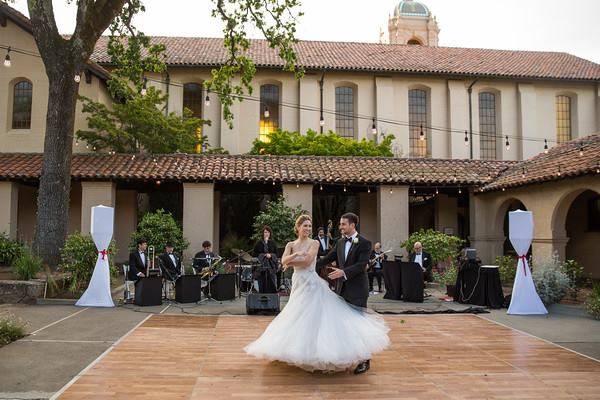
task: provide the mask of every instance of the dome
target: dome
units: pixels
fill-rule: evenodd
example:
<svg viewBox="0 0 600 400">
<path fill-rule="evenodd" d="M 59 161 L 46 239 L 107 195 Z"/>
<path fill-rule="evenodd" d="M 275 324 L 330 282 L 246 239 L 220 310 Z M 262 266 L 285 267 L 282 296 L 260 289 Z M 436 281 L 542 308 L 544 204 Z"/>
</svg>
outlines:
<svg viewBox="0 0 600 400">
<path fill-rule="evenodd" d="M 429 17 L 430 15 L 429 9 L 424 4 L 417 1 L 409 0 L 402 0 L 394 10 L 394 16 L 408 16 L 425 17 Z"/>
</svg>

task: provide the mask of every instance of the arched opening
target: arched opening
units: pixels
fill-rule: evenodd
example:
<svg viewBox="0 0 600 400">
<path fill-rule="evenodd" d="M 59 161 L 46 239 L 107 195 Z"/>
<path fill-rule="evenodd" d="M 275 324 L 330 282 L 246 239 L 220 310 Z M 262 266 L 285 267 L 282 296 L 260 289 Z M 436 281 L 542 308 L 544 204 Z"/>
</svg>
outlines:
<svg viewBox="0 0 600 400">
<path fill-rule="evenodd" d="M 563 205 L 569 209 L 566 214 L 565 225 L 566 234 L 569 239 L 566 246 L 566 251 L 565 258 L 576 260 L 584 269 L 586 275 L 590 275 L 595 279 L 600 279 L 600 265 L 597 261 L 598 247 L 598 243 L 600 243 L 600 196 L 597 192 L 590 190 L 586 190 L 577 195 L 570 205 Z"/>
<path fill-rule="evenodd" d="M 408 40 L 407 45 L 422 45 L 421 41 L 419 39 L 415 38 L 412 38 Z"/>
<path fill-rule="evenodd" d="M 504 238 L 503 247 L 503 255 L 516 255 L 515 251 L 510 242 L 509 235 L 509 212 L 518 210 L 527 211 L 526 207 L 520 200 L 516 199 L 511 199 L 507 201 L 501 209 L 500 215 L 502 219 L 503 234 Z M 530 250 L 531 253 L 531 247 Z"/>
</svg>

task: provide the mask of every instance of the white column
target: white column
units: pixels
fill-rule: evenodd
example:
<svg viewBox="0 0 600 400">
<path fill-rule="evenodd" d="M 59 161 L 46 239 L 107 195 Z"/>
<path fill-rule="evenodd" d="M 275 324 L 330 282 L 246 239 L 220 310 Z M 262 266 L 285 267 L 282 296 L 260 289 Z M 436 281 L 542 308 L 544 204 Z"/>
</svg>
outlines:
<svg viewBox="0 0 600 400">
<path fill-rule="evenodd" d="M 519 119 L 520 123 L 519 132 L 521 137 L 527 138 L 538 137 L 537 127 L 536 96 L 535 89 L 532 84 L 518 84 L 519 104 Z M 522 150 L 521 159 L 527 159 L 539 153 L 543 150 L 543 143 L 529 140 L 521 140 Z M 549 131 L 539 135 L 539 139 L 544 139 L 552 140 L 554 139 Z M 549 147 L 552 145 L 549 142 Z"/>
<path fill-rule="evenodd" d="M 468 131 L 469 127 L 468 93 L 466 89 L 463 81 L 449 80 L 448 85 L 449 109 L 448 107 L 449 124 L 449 128 L 453 130 Z M 450 158 L 457 159 L 468 159 L 470 156 L 470 147 L 465 145 L 464 136 L 454 132 L 450 134 Z"/>
<path fill-rule="evenodd" d="M 115 207 L 116 199 L 116 184 L 113 182 L 107 182 L 85 181 L 81 183 L 82 190 L 81 211 L 81 234 L 90 234 L 91 224 L 91 208 L 100 205 Z"/>
<path fill-rule="evenodd" d="M 185 261 L 189 260 L 195 253 L 201 249 L 202 242 L 206 240 L 213 242 L 214 228 L 214 183 L 183 183 L 183 234 L 190 244 L 184 255 Z"/>
<path fill-rule="evenodd" d="M 406 255 L 404 250 L 400 248 L 401 243 L 405 241 L 408 237 L 409 225 L 409 201 L 408 186 L 386 186 L 384 185 L 379 187 L 377 195 L 378 213 L 378 223 L 380 231 L 379 235 L 380 241 L 384 250 L 392 249 L 390 256 L 392 260 L 394 255 Z"/>
<path fill-rule="evenodd" d="M 299 128 L 301 134 L 306 134 L 307 130 L 311 129 L 315 131 L 319 132 L 320 127 L 319 123 L 320 115 L 319 111 L 320 107 L 320 94 L 319 81 L 321 76 L 306 74 L 299 82 L 299 102 L 305 109 L 299 110 Z M 335 117 L 333 117 L 333 126 L 331 123 L 330 115 L 325 114 L 326 125 L 323 127 L 325 132 L 329 129 L 334 129 Z"/>
<path fill-rule="evenodd" d="M 4 181 L 0 183 L 0 233 L 6 233 L 10 239 L 17 239 L 17 227 L 18 205 L 18 184 L 14 182 Z"/>
<path fill-rule="evenodd" d="M 309 215 L 312 215 L 313 189 L 313 185 L 303 184 L 298 185 L 294 184 L 283 184 L 282 187 L 283 191 L 283 195 L 285 199 L 285 203 L 289 206 L 293 208 L 299 205 L 301 206 L 303 210 L 307 211 Z"/>
</svg>

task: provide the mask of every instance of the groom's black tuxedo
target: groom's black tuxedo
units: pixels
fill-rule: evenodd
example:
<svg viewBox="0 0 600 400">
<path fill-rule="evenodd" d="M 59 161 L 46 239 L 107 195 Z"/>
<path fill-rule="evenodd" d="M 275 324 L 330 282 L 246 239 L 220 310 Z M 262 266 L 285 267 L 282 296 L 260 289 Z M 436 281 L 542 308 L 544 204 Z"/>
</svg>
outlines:
<svg viewBox="0 0 600 400">
<path fill-rule="evenodd" d="M 318 272 L 328 264 L 335 261 L 338 267 L 342 269 L 346 275 L 346 279 L 343 283 L 340 295 L 349 303 L 361 307 L 366 308 L 369 294 L 368 285 L 367 266 L 372 248 L 371 242 L 361 235 L 357 235 L 358 243 L 352 243 L 348 255 L 347 259 L 344 259 L 346 242 L 344 238 L 340 238 L 333 249 L 321 259 L 317 261 L 316 268 Z"/>
</svg>

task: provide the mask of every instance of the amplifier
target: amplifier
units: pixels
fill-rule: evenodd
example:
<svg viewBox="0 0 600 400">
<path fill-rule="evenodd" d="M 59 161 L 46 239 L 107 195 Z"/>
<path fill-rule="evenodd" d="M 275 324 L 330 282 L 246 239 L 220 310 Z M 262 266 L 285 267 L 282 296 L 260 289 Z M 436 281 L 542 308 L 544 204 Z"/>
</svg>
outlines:
<svg viewBox="0 0 600 400">
<path fill-rule="evenodd" d="M 246 302 L 246 310 L 248 315 L 254 315 L 252 314 L 262 313 L 275 315 L 280 312 L 280 300 L 278 294 L 262 294 L 252 293 L 247 296 Z"/>
</svg>

